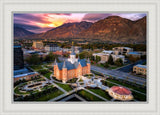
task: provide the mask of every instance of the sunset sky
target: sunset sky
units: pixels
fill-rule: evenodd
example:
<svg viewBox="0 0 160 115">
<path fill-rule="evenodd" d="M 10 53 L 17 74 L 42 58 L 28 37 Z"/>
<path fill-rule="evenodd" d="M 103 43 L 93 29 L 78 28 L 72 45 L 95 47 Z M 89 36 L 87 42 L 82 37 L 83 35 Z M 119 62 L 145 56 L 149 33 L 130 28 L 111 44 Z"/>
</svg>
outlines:
<svg viewBox="0 0 160 115">
<path fill-rule="evenodd" d="M 104 14 L 100 13 L 15 13 L 14 16 L 14 25 L 18 26 L 35 33 L 41 33 L 56 27 L 63 25 L 65 23 L 80 22 L 82 21 L 95 22 L 101 19 L 103 19 L 109 16 L 118 16 L 129 19 L 134 21 L 139 19 L 147 15 L 144 13 L 102 13 Z"/>
</svg>

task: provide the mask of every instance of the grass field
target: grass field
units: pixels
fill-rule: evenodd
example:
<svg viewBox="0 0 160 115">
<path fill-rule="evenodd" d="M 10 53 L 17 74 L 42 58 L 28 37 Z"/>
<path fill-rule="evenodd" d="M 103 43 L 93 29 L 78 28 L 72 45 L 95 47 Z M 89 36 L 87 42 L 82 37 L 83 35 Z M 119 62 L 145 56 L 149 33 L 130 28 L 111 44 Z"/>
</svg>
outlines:
<svg viewBox="0 0 160 115">
<path fill-rule="evenodd" d="M 71 86 L 67 84 L 55 83 L 62 88 L 67 91 L 69 91 L 73 90 Z"/>
<path fill-rule="evenodd" d="M 39 69 L 43 69 L 44 68 L 40 65 L 31 65 L 33 66 L 29 66 L 36 71 L 41 70 Z"/>
<path fill-rule="evenodd" d="M 101 96 L 102 97 L 106 98 L 107 100 L 111 100 L 113 98 L 109 96 L 107 92 L 101 89 L 97 88 L 98 89 L 87 89 Z"/>
<path fill-rule="evenodd" d="M 47 79 L 50 79 L 50 75 L 53 73 L 51 72 L 47 73 L 44 75 Z"/>
<path fill-rule="evenodd" d="M 99 98 L 88 92 L 84 90 L 80 90 L 82 91 L 78 91 L 77 94 L 84 98 L 85 100 L 90 101 L 103 101 L 103 100 Z"/>
<path fill-rule="evenodd" d="M 28 92 L 22 92 L 18 89 L 19 87 L 18 86 L 14 89 L 14 93 L 22 95 L 27 94 L 31 94 Z"/>
<path fill-rule="evenodd" d="M 126 83 L 115 80 L 111 79 L 107 79 L 106 81 L 110 81 L 118 84 L 126 87 L 131 88 L 138 91 L 145 93 L 146 93 L 146 90 L 145 90 L 141 88 L 140 88 L 127 84 Z"/>
<path fill-rule="evenodd" d="M 133 91 L 132 90 L 132 94 L 134 98 L 135 99 L 139 101 L 146 101 L 146 96 Z"/>
<path fill-rule="evenodd" d="M 59 90 L 57 90 L 49 94 L 47 94 L 35 100 L 36 101 L 47 101 L 56 97 L 62 94 L 63 94 L 63 92 Z"/>
<path fill-rule="evenodd" d="M 109 87 L 115 86 L 115 84 L 108 82 L 110 81 L 104 81 L 103 79 L 102 84 Z"/>
</svg>

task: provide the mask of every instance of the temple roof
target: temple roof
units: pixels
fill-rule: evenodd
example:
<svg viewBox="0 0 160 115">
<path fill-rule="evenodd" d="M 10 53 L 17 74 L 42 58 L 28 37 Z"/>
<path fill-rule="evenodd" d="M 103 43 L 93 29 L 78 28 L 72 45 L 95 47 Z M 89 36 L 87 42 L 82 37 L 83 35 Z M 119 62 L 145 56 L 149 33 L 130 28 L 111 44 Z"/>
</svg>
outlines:
<svg viewBox="0 0 160 115">
<path fill-rule="evenodd" d="M 76 69 L 78 67 L 79 63 L 80 63 L 82 67 L 87 66 L 86 61 L 85 59 L 81 59 L 76 62 L 72 64 L 71 62 L 66 60 L 65 63 L 65 68 L 67 68 L 67 70 Z M 62 63 L 58 63 L 58 67 L 61 71 L 62 70 L 64 63 L 65 62 L 60 62 Z"/>
</svg>

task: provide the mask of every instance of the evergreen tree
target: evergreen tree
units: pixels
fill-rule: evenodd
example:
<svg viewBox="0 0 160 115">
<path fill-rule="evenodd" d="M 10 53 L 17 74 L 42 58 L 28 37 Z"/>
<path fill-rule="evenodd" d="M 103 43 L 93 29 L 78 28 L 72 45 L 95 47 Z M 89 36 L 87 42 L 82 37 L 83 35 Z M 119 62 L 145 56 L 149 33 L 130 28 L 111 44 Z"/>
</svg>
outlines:
<svg viewBox="0 0 160 115">
<path fill-rule="evenodd" d="M 114 65 L 112 64 L 114 64 L 113 59 L 114 58 L 110 55 L 108 60 L 108 64 Z"/>
</svg>

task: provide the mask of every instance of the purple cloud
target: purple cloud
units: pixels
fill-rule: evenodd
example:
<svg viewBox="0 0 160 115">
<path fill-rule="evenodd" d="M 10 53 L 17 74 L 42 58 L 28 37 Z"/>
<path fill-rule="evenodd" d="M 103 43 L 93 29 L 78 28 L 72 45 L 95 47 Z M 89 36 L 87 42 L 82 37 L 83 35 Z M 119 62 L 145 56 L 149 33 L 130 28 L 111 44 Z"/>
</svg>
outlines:
<svg viewBox="0 0 160 115">
<path fill-rule="evenodd" d="M 144 13 L 101 13 L 103 14 L 97 13 L 90 13 L 88 14 L 87 14 L 84 16 L 82 20 L 84 21 L 88 21 L 95 22 L 101 19 L 108 18 L 106 17 L 113 16 L 120 16 L 120 17 L 129 19 L 134 21 L 144 17 L 145 16 L 147 15 Z"/>
</svg>

